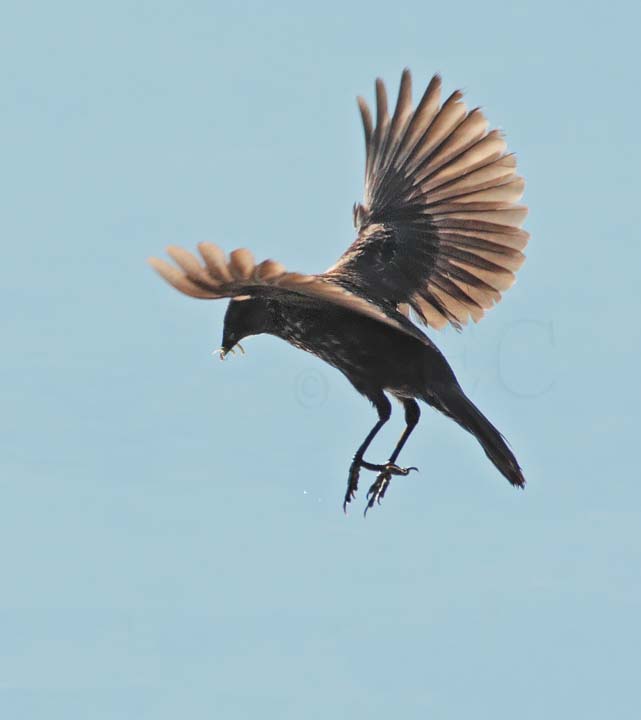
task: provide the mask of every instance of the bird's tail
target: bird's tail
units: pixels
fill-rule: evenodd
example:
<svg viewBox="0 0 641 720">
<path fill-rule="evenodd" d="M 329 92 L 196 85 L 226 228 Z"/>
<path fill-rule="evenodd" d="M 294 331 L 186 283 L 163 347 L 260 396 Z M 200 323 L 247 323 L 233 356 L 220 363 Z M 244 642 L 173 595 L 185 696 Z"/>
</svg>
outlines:
<svg viewBox="0 0 641 720">
<path fill-rule="evenodd" d="M 466 430 L 476 437 L 486 454 L 496 467 L 508 480 L 513 485 L 523 488 L 526 482 L 519 464 L 504 438 L 501 434 L 466 396 L 460 388 L 449 388 L 447 392 L 436 397 L 432 394 L 425 398 L 427 402 L 455 421 Z"/>
</svg>

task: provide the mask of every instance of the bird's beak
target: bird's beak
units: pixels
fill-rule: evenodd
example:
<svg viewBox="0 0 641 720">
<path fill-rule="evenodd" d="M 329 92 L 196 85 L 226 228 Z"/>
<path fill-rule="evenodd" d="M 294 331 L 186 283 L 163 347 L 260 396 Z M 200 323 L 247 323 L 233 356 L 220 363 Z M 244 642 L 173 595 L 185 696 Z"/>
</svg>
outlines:
<svg viewBox="0 0 641 720">
<path fill-rule="evenodd" d="M 228 348 L 223 346 L 222 346 L 211 354 L 218 354 L 221 360 L 224 360 L 229 353 L 234 354 L 237 346 L 243 356 L 245 353 L 244 349 L 240 343 L 236 343 L 235 345 Z"/>
</svg>

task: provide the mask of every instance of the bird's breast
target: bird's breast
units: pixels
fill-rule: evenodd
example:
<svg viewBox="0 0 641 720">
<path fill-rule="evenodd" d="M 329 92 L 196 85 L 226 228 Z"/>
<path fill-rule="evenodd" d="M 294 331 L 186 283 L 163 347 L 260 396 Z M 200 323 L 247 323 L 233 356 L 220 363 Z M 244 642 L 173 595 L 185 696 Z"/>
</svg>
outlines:
<svg viewBox="0 0 641 720">
<path fill-rule="evenodd" d="M 375 320 L 352 313 L 339 312 L 333 313 L 308 313 L 292 314 L 283 318 L 276 334 L 295 347 L 310 353 L 339 370 L 357 387 L 372 386 L 379 387 L 403 396 L 411 397 L 422 390 L 424 368 L 423 345 L 416 339 Z"/>
</svg>

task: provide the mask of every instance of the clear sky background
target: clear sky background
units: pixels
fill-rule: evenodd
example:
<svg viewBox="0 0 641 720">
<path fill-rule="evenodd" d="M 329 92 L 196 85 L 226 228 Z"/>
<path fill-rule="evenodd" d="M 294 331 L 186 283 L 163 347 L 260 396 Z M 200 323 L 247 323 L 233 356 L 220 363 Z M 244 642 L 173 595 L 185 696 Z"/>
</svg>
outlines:
<svg viewBox="0 0 641 720">
<path fill-rule="evenodd" d="M 641 575 L 639 322 L 641 253 L 638 12 L 632 3 L 487 2 L 483 3 L 368 3 L 62 2 L 8 2 L 0 13 L 0 203 L 1 289 L 0 534 L 0 715 L 13 719 L 315 718 L 638 718 Z M 506 134 L 526 177 L 531 243 L 516 285 L 482 323 L 463 332 L 430 333 L 449 358 L 464 389 L 511 441 L 530 483 L 524 493 L 510 488 L 470 435 L 427 408 L 401 459 L 421 472 L 395 481 L 382 506 L 362 520 L 363 492 L 347 519 L 340 509 L 350 457 L 375 419 L 374 411 L 335 370 L 271 337 L 247 340 L 248 355 L 223 364 L 209 354 L 219 346 L 225 304 L 186 299 L 161 282 L 144 263 L 172 243 L 192 248 L 203 239 L 277 258 L 293 269 L 319 272 L 331 264 L 352 239 L 351 206 L 362 194 L 363 141 L 354 96 L 372 98 L 376 74 L 395 91 L 404 65 L 413 69 L 416 96 L 436 70 L 442 73 L 446 92 L 460 87 Z M 400 408 L 373 448 L 371 457 L 385 458 L 402 427 Z"/>
</svg>

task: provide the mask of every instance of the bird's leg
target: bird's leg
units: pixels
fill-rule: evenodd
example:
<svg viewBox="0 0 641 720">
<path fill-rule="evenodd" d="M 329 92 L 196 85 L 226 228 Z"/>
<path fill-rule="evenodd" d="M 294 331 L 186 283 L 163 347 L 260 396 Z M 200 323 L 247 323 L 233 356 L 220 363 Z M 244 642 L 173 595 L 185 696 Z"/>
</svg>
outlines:
<svg viewBox="0 0 641 720">
<path fill-rule="evenodd" d="M 399 440 L 386 465 L 380 467 L 380 473 L 368 491 L 367 495 L 368 501 L 364 513 L 373 507 L 375 503 L 379 503 L 384 496 L 393 475 L 400 475 L 404 476 L 408 475 L 411 470 L 418 470 L 415 467 L 405 468 L 398 467 L 395 462 L 413 430 L 418 423 L 420 416 L 420 409 L 415 400 L 407 398 L 402 400 L 405 410 L 405 416 L 406 426 Z"/>
<path fill-rule="evenodd" d="M 358 488 L 358 481 L 361 467 L 367 467 L 371 464 L 364 462 L 363 457 L 365 452 L 380 429 L 388 421 L 391 414 L 391 404 L 385 395 L 381 391 L 375 395 L 369 396 L 375 406 L 379 416 L 379 420 L 370 431 L 356 452 L 350 467 L 348 478 L 348 483 L 343 505 L 344 512 L 347 512 L 347 506 L 355 496 Z M 380 466 L 370 466 L 378 469 Z"/>
</svg>

